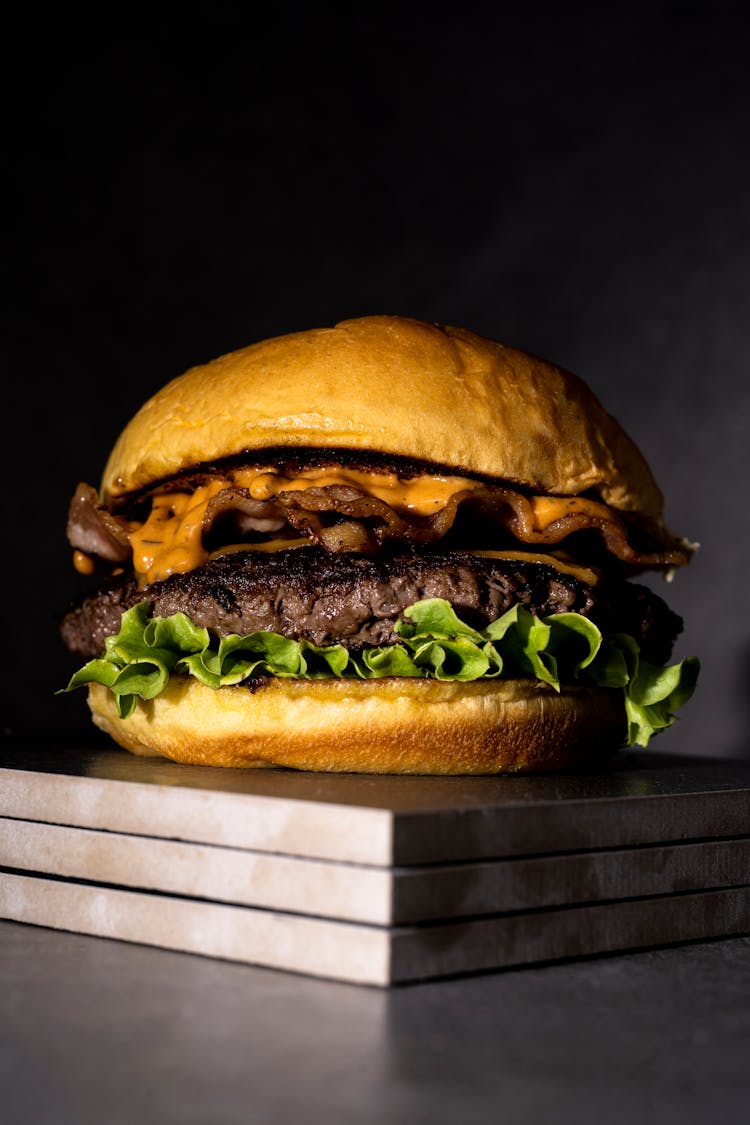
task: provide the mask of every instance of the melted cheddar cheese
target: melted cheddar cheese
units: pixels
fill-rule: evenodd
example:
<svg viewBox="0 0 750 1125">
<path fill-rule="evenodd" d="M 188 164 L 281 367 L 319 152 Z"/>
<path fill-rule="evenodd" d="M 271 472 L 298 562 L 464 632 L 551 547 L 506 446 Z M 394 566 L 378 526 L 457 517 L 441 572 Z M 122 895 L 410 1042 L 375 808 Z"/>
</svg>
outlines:
<svg viewBox="0 0 750 1125">
<path fill-rule="evenodd" d="M 540 564 L 550 566 L 562 573 L 570 575 L 589 585 L 595 585 L 600 577 L 595 570 L 566 561 L 561 560 L 551 554 L 525 551 L 521 550 L 470 550 L 465 553 L 480 557 Z"/>
<path fill-rule="evenodd" d="M 140 527 L 130 533 L 129 539 L 133 550 L 133 564 L 137 576 L 148 582 L 160 581 L 174 573 L 186 572 L 202 564 L 208 558 L 202 539 L 204 518 L 209 501 L 228 485 L 225 480 L 217 479 L 191 493 L 182 492 L 168 493 L 155 496 L 150 515 Z"/>
<path fill-rule="evenodd" d="M 542 531 L 558 520 L 568 516 L 583 515 L 594 520 L 611 520 L 611 516 L 606 506 L 602 503 L 583 497 L 560 497 L 536 495 L 529 498 L 533 516 L 535 530 Z"/>
<path fill-rule="evenodd" d="M 189 571 L 204 563 L 210 556 L 203 544 L 203 528 L 209 502 L 222 490 L 229 487 L 243 488 L 254 500 L 270 501 L 280 492 L 326 487 L 332 485 L 353 487 L 381 500 L 405 515 L 429 516 L 443 509 L 457 493 L 482 487 L 478 482 L 459 476 L 426 475 L 405 479 L 393 474 L 332 466 L 301 470 L 293 475 L 285 474 L 274 468 L 241 468 L 211 479 L 191 492 L 174 492 L 155 495 L 148 519 L 129 533 L 134 568 L 140 582 L 161 581 L 171 574 Z M 606 506 L 585 498 L 533 496 L 530 501 L 535 529 L 541 531 L 560 518 L 579 513 L 595 518 L 608 518 Z M 596 581 L 596 574 L 589 569 L 562 562 L 551 555 L 514 551 L 477 551 L 472 553 L 486 557 L 542 562 L 579 577 L 590 585 Z M 271 551 L 303 545 L 297 540 L 279 539 L 262 543 L 235 545 L 244 549 Z M 236 549 L 234 545 L 213 554 Z"/>
<path fill-rule="evenodd" d="M 233 486 L 247 490 L 252 498 L 261 501 L 270 500 L 280 492 L 335 485 L 354 487 L 388 503 L 394 510 L 421 516 L 433 514 L 445 507 L 457 492 L 480 487 L 478 483 L 467 478 L 434 475 L 403 479 L 394 474 L 335 467 L 301 470 L 293 476 L 284 474 L 273 468 L 247 468 L 234 470 L 225 476 L 217 477 L 190 493 L 182 492 L 164 493 L 155 497 L 150 515 L 142 525 L 130 533 L 134 568 L 139 579 L 146 582 L 160 581 L 174 573 L 186 572 L 202 564 L 209 557 L 202 543 L 202 530 L 208 504 L 222 489 Z"/>
<path fill-rule="evenodd" d="M 298 491 L 313 487 L 350 486 L 366 492 L 370 495 L 385 502 L 395 510 L 426 517 L 444 508 L 457 492 L 480 487 L 479 483 L 463 477 L 430 475 L 404 479 L 395 474 L 381 473 L 338 467 L 303 469 L 293 476 L 287 476 L 274 469 L 241 471 L 236 474 L 235 483 L 248 489 L 253 498 L 263 500 L 271 498 L 281 491 Z M 239 476 L 250 478 L 247 483 L 240 481 Z"/>
</svg>

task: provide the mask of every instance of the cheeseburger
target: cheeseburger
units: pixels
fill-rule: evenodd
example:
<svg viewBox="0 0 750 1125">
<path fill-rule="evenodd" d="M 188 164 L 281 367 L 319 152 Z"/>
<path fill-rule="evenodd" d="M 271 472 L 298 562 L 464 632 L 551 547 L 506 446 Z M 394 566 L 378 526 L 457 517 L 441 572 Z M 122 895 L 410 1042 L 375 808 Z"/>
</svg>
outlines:
<svg viewBox="0 0 750 1125">
<path fill-rule="evenodd" d="M 71 502 L 67 531 L 78 571 L 91 575 L 92 588 L 65 612 L 61 629 L 66 646 L 85 662 L 67 688 L 86 686 L 94 722 L 127 750 L 193 763 L 379 773 L 465 774 L 557 769 L 589 762 L 625 744 L 642 744 L 670 723 L 695 686 L 697 660 L 668 665 L 682 622 L 652 590 L 632 579 L 645 571 L 671 572 L 689 561 L 692 547 L 665 527 L 662 496 L 641 453 L 583 382 L 560 368 L 466 330 L 377 315 L 263 341 L 186 371 L 147 401 L 119 435 L 98 488 L 80 483 Z"/>
</svg>

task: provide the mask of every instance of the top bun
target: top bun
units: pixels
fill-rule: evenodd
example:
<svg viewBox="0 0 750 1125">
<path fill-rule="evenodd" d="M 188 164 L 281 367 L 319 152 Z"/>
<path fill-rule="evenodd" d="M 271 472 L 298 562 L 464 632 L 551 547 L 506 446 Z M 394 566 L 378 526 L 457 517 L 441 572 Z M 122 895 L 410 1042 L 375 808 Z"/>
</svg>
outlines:
<svg viewBox="0 0 750 1125">
<path fill-rule="evenodd" d="M 105 504 L 203 462 L 274 447 L 367 451 L 404 456 L 525 486 L 534 491 L 563 495 L 593 492 L 613 507 L 660 526 L 663 500 L 645 459 L 627 435 L 580 379 L 546 362 L 463 329 L 389 316 L 372 316 L 262 341 L 186 371 L 147 401 L 119 436 L 104 471 L 101 488 Z"/>
</svg>

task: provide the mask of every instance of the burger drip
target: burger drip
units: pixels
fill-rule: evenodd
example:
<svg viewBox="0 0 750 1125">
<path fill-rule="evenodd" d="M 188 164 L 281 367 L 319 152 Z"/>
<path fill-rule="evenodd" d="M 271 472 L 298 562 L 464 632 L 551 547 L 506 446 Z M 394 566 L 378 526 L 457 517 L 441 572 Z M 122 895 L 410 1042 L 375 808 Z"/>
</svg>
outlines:
<svg viewBox="0 0 750 1125">
<path fill-rule="evenodd" d="M 327 467 L 301 470 L 292 477 L 274 469 L 239 471 L 232 477 L 239 486 L 246 482 L 243 478 L 249 477 L 246 487 L 254 498 L 266 500 L 276 497 L 280 493 L 286 493 L 334 487 L 352 488 L 382 501 L 396 511 L 417 516 L 429 516 L 445 507 L 456 493 L 481 488 L 480 482 L 458 476 L 422 475 L 407 480 L 394 473 L 378 473 L 351 468 Z"/>
<path fill-rule="evenodd" d="M 168 493 L 155 496 L 149 518 L 129 536 L 133 552 L 133 565 L 136 573 L 148 582 L 160 581 L 172 574 L 192 570 L 206 561 L 207 553 L 202 544 L 206 510 L 212 498 L 226 487 L 226 482 L 219 479 L 197 488 L 193 493 Z"/>
<path fill-rule="evenodd" d="M 86 686 L 94 723 L 129 751 L 199 764 L 375 773 L 474 774 L 556 769 L 601 761 L 626 740 L 644 746 L 691 694 L 698 669 L 694 659 L 664 670 L 683 622 L 652 590 L 631 580 L 643 569 L 671 570 L 688 562 L 693 548 L 670 533 L 663 523 L 663 497 L 642 454 L 582 381 L 559 367 L 461 328 L 379 315 L 256 342 L 174 377 L 145 402 L 120 434 L 103 469 L 100 491 L 81 483 L 69 507 L 68 534 L 77 570 L 96 579 L 61 614 L 60 631 L 67 649 L 85 659 L 65 690 Z"/>
<path fill-rule="evenodd" d="M 511 488 L 456 476 L 429 473 L 405 479 L 394 473 L 334 466 L 285 472 L 266 467 L 240 467 L 221 474 L 203 474 L 192 488 L 187 477 L 176 483 L 176 490 L 153 493 L 150 512 L 143 522 L 128 521 L 107 511 L 89 485 L 80 485 L 71 507 L 68 529 L 70 542 L 76 551 L 76 568 L 83 571 L 92 557 L 123 561 L 123 545 L 132 558 L 136 576 L 142 585 L 197 568 L 222 549 L 253 548 L 246 532 L 266 538 L 256 546 L 268 550 L 270 535 L 282 550 L 301 536 L 333 553 L 375 554 L 388 547 L 426 547 L 439 541 L 452 529 L 460 510 L 466 513 L 477 542 L 461 545 L 481 552 L 493 546 L 493 528 L 506 531 L 518 545 L 555 547 L 577 531 L 596 531 L 610 557 L 635 568 L 680 566 L 688 561 L 689 553 L 672 539 L 665 549 L 644 552 L 631 546 L 625 522 L 604 503 L 585 497 L 529 496 Z M 229 534 L 236 537 L 207 547 L 207 538 L 219 518 L 229 517 Z M 97 539 L 97 519 L 102 533 Z"/>
</svg>

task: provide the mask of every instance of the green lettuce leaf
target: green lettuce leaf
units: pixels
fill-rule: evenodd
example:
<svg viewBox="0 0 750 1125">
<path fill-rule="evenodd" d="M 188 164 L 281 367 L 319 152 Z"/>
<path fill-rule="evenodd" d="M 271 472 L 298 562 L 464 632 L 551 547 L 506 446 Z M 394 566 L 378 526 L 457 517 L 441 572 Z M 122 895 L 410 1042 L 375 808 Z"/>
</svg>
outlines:
<svg viewBox="0 0 750 1125">
<path fill-rule="evenodd" d="M 481 631 L 462 621 L 448 601 L 432 597 L 411 605 L 395 627 L 399 643 L 351 652 L 340 644 L 320 646 L 267 632 L 228 636 L 218 640 L 181 613 L 165 618 L 151 618 L 146 601 L 123 613 L 119 634 L 106 638 L 104 657 L 92 660 L 73 675 L 64 692 L 92 683 L 103 684 L 115 695 L 119 717 L 128 717 L 140 699 L 153 699 L 164 689 L 171 675 L 187 675 L 214 689 L 241 684 L 253 675 L 314 679 L 349 677 L 371 679 L 391 676 L 420 677 L 463 682 L 500 676 L 538 679 L 559 692 L 561 684 L 578 682 L 621 690 L 628 724 L 628 744 L 646 746 L 650 738 L 673 723 L 676 711 L 692 697 L 700 666 L 694 657 L 668 667 L 656 667 L 642 659 L 637 641 L 624 633 L 603 637 L 596 625 L 577 613 L 564 613 L 539 619 L 518 603 Z"/>
</svg>

